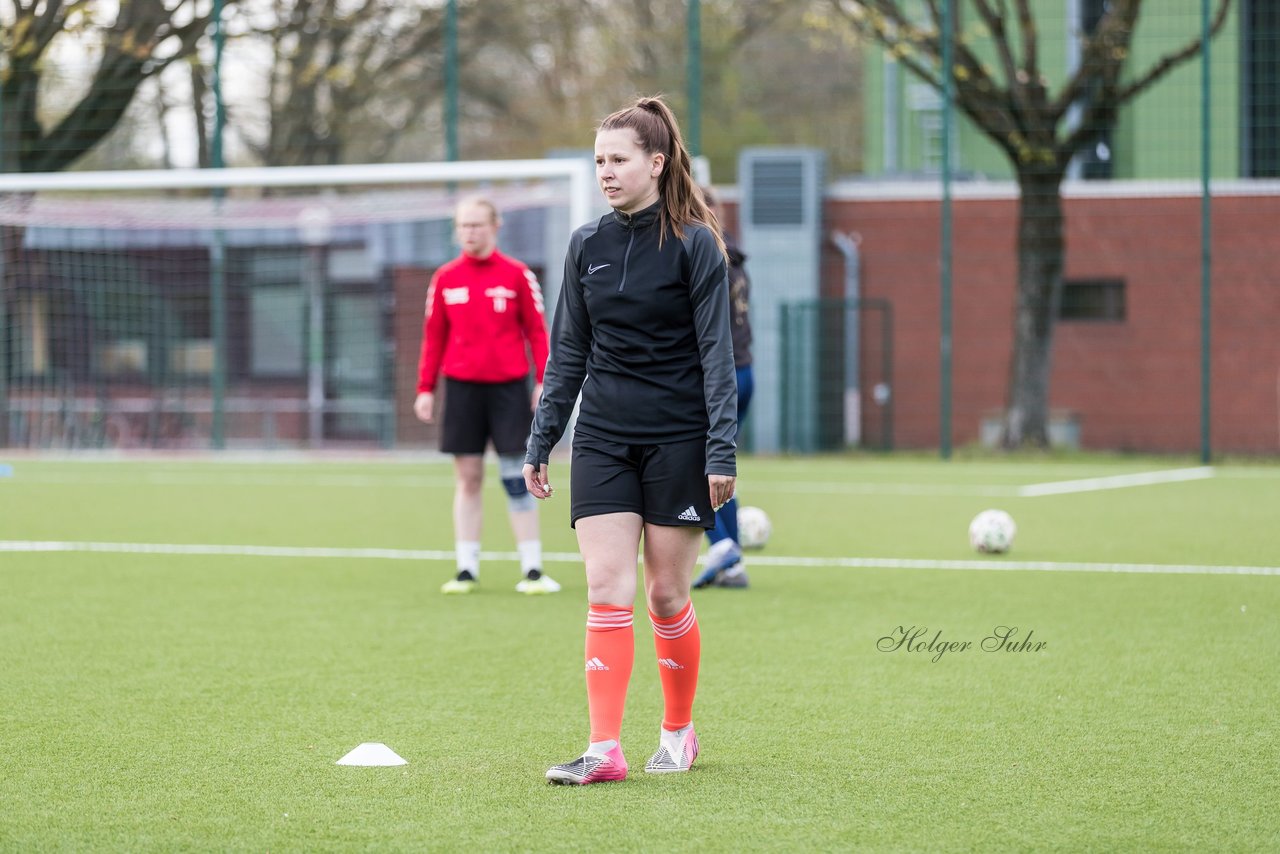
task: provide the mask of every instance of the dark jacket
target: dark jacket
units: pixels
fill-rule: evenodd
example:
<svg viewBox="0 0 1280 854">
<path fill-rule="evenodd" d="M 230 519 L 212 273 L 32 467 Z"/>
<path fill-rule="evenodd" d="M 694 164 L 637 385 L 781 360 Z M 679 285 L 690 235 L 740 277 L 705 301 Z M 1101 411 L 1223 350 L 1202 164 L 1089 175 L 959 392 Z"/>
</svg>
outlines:
<svg viewBox="0 0 1280 854">
<path fill-rule="evenodd" d="M 725 261 L 711 231 L 700 225 L 686 226 L 683 240 L 668 234 L 659 246 L 658 203 L 631 216 L 616 211 L 576 230 L 571 239 L 552 330 L 551 351 L 541 399 L 534 418 L 525 461 L 536 466 L 546 462 L 551 449 L 563 434 L 580 390 L 582 395 L 576 429 L 586 435 L 626 444 L 662 444 L 706 436 L 707 444 L 706 474 L 735 475 L 736 389 L 729 314 L 728 282 Z"/>
<path fill-rule="evenodd" d="M 723 234 L 728 257 L 728 273 L 731 313 L 732 342 L 736 367 L 741 368 L 752 364 L 751 346 L 752 340 L 752 333 L 749 315 L 750 281 L 744 267 L 746 256 L 728 232 Z"/>
</svg>

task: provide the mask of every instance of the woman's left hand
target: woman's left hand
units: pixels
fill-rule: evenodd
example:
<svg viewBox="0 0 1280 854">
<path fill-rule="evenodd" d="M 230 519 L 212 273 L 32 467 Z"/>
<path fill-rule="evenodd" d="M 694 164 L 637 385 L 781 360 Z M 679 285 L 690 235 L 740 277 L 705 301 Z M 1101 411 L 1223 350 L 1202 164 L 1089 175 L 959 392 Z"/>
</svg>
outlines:
<svg viewBox="0 0 1280 854">
<path fill-rule="evenodd" d="M 549 482 L 547 464 L 542 464 L 536 469 L 530 464 L 526 463 L 522 470 L 526 488 L 537 499 L 544 500 L 552 496 L 553 489 Z"/>
<path fill-rule="evenodd" d="M 734 476 L 711 474 L 708 478 L 712 508 L 717 511 L 734 496 L 736 481 Z"/>
</svg>

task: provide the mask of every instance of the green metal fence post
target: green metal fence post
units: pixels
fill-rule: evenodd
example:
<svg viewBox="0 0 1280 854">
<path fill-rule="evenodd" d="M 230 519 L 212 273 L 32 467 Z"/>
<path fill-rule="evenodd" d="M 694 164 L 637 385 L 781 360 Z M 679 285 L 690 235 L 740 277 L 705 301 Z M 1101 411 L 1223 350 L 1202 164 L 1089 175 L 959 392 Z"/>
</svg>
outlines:
<svg viewBox="0 0 1280 854">
<path fill-rule="evenodd" d="M 894 422 L 893 417 L 896 393 L 893 374 L 894 333 L 893 318 L 893 303 L 888 300 L 883 300 L 883 315 L 882 371 L 884 378 L 883 407 L 884 405 L 883 428 L 886 439 L 882 450 L 889 451 L 894 450 Z"/>
<path fill-rule="evenodd" d="M 1201 329 L 1201 461 L 1206 464 L 1211 460 L 1211 281 L 1211 196 L 1210 173 L 1211 166 L 1210 21 L 1210 0 L 1201 0 L 1202 47 L 1201 76 Z"/>
<path fill-rule="evenodd" d="M 6 299 L 6 268 L 8 240 L 6 235 L 0 235 L 0 448 L 7 447 L 9 442 L 8 340 L 9 336 Z M 0 95 L 0 172 L 8 171 L 5 144 L 5 130 L 2 95 Z M 0 84 L 4 80 L 0 76 Z"/>
<path fill-rule="evenodd" d="M 953 0 L 946 0 L 943 7 L 941 41 L 941 75 L 943 84 L 942 147 L 941 267 L 940 342 L 940 452 L 943 460 L 951 457 L 952 338 L 952 241 L 951 198 L 951 147 L 954 93 L 953 58 Z"/>
<path fill-rule="evenodd" d="M 445 30 L 445 116 L 446 160 L 455 161 L 459 159 L 458 133 L 458 88 L 459 90 L 457 0 L 448 0 L 446 7 Z"/>
<path fill-rule="evenodd" d="M 8 361 L 8 325 L 6 299 L 6 264 L 4 256 L 8 248 L 0 244 L 0 449 L 9 445 L 9 416 Z M 7 244 L 7 237 L 2 241 Z"/>
<path fill-rule="evenodd" d="M 702 109 L 701 78 L 701 25 L 700 0 L 689 0 L 688 5 L 687 38 L 687 67 L 688 133 L 688 142 L 690 154 L 695 157 L 702 155 L 701 113 Z"/>
<path fill-rule="evenodd" d="M 213 363 L 211 381 L 211 445 L 214 450 L 225 449 L 225 397 L 227 366 L 226 292 L 225 270 L 225 234 L 221 228 L 214 228 L 210 250 L 211 333 L 213 340 Z M 214 126 L 210 150 L 210 167 L 216 169 L 224 168 L 223 140 L 225 121 L 225 106 L 223 101 L 221 68 L 225 39 L 222 23 L 223 0 L 215 0 L 213 15 L 213 33 L 215 52 L 211 85 L 215 107 Z M 220 215 L 223 193 L 222 189 L 214 189 L 215 206 Z"/>
<path fill-rule="evenodd" d="M 792 407 L 791 395 L 790 306 L 787 302 L 780 305 L 779 321 L 780 325 L 780 354 L 781 358 L 780 371 L 781 385 L 780 389 L 779 426 L 779 450 L 786 452 L 791 450 L 790 427 L 791 427 L 790 414 Z"/>
</svg>

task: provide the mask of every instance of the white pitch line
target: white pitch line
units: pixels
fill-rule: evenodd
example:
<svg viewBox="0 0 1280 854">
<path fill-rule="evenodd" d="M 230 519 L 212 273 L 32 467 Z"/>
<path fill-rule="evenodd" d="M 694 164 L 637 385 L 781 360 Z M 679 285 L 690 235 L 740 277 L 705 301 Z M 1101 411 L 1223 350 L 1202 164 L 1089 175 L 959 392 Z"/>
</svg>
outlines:
<svg viewBox="0 0 1280 854">
<path fill-rule="evenodd" d="M 1147 564 L 1028 561 L 996 559 L 941 560 L 881 558 L 836 558 L 752 555 L 748 561 L 754 565 L 797 567 L 880 568 L 915 570 L 1081 572 L 1110 573 L 1280 576 L 1280 566 Z M 0 541 L 0 552 L 27 553 L 59 553 L 74 552 L 134 554 L 241 556 L 293 558 L 453 561 L 454 552 L 446 550 L 427 550 L 192 544 L 126 543 L 54 541 Z M 547 563 L 582 563 L 578 553 L 549 552 L 542 556 Z M 483 552 L 480 558 L 490 561 L 516 561 L 519 554 L 512 552 Z"/>
<path fill-rule="evenodd" d="M 878 558 L 821 558 L 752 556 L 747 561 L 753 565 L 820 567 L 876 568 L 969 571 L 976 570 L 1153 574 L 1192 574 L 1280 576 L 1280 566 L 1220 565 L 1194 565 L 1024 561 L 998 559 L 946 560 Z"/>
<path fill-rule="evenodd" d="M 1104 490 L 1206 479 L 1214 477 L 1214 468 L 1209 466 L 1138 473 L 1131 474 L 1034 484 L 1020 487 L 1016 493 L 1021 497 L 1032 497 Z"/>
<path fill-rule="evenodd" d="M 24 474 L 10 483 L 15 486 L 30 484 L 51 485 L 94 485 L 143 484 L 152 486 L 315 487 L 359 488 L 453 486 L 455 482 L 454 476 L 408 475 L 375 476 L 354 474 L 324 474 L 286 473 L 281 475 L 235 472 L 221 473 L 141 472 L 133 474 L 119 474 L 97 471 L 92 473 L 66 472 L 39 472 Z"/>
<path fill-rule="evenodd" d="M 1192 468 L 1041 483 L 1022 486 L 1010 485 L 803 481 L 784 481 L 768 484 L 767 491 L 783 493 L 845 495 L 938 496 L 1033 497 L 1093 491 L 1221 477 L 1273 476 L 1269 473 L 1228 473 L 1209 467 Z M 296 487 L 303 486 L 349 488 L 417 488 L 453 486 L 452 476 L 420 474 L 385 475 L 333 474 L 223 472 L 219 473 L 172 472 L 147 472 L 127 474 L 99 472 L 87 474 L 80 472 L 32 472 L 4 479 L 5 486 L 16 487 L 30 484 L 51 485 L 105 485 L 142 483 L 154 486 Z"/>
<path fill-rule="evenodd" d="M 853 482 L 846 483 L 832 482 L 801 482 L 789 481 L 768 484 L 759 488 L 768 492 L 784 492 L 808 494 L 889 495 L 914 496 L 963 496 L 978 495 L 990 497 L 1013 497 L 1020 494 L 1017 486 L 983 485 L 885 483 Z"/>
<path fill-rule="evenodd" d="M 370 476 L 353 474 L 310 475 L 289 473 L 282 475 L 233 472 L 214 474 L 146 472 L 129 475 L 107 473 L 35 472 L 7 482 L 9 486 L 23 486 L 31 484 L 69 486 L 133 484 L 166 487 L 200 486 L 263 487 L 412 488 L 455 486 L 453 476 L 405 475 Z M 906 484 L 854 482 L 803 482 L 790 481 L 768 484 L 768 491 L 820 495 L 970 496 L 1013 497 L 1018 495 L 1017 486 Z"/>
<path fill-rule="evenodd" d="M 201 544 L 127 543 L 54 541 L 0 541 L 0 552 L 25 552 L 29 553 L 70 552 L 137 554 L 241 556 L 295 558 L 326 558 L 408 560 L 452 560 L 455 552 L 439 550 L 410 550 L 375 548 L 343 548 L 276 546 Z"/>
</svg>

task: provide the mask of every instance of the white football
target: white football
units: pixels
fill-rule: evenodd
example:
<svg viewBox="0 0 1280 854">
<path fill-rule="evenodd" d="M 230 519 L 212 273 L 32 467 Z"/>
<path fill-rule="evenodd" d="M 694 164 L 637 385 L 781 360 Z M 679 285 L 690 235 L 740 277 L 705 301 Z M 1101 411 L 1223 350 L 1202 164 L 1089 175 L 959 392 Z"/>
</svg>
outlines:
<svg viewBox="0 0 1280 854">
<path fill-rule="evenodd" d="M 763 509 L 753 506 L 739 506 L 737 515 L 738 521 L 740 545 L 744 548 L 757 549 L 764 547 L 770 537 L 772 528 L 770 519 Z"/>
<path fill-rule="evenodd" d="M 973 548 L 982 553 L 1002 553 L 1008 551 L 1012 546 L 1017 529 L 1015 522 L 1007 512 L 997 509 L 987 509 L 975 516 L 969 527 L 969 542 Z"/>
</svg>

